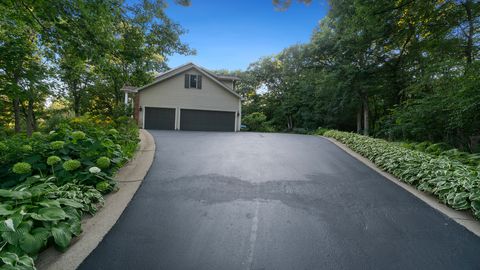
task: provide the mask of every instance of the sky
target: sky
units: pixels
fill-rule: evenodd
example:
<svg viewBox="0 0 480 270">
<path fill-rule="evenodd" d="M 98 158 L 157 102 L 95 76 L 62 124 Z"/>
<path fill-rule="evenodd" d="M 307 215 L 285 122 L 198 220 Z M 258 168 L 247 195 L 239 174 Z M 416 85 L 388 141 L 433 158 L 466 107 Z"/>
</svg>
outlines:
<svg viewBox="0 0 480 270">
<path fill-rule="evenodd" d="M 193 62 L 208 69 L 217 70 L 221 69 L 234 70 L 245 70 L 249 64 L 264 56 L 268 56 L 278 53 L 283 49 L 289 46 L 308 42 L 314 29 L 328 11 L 328 5 L 325 0 L 314 0 L 308 5 L 292 0 L 292 4 L 287 11 L 276 11 L 271 0 L 191 0 L 191 6 L 187 7 L 174 4 L 171 0 L 166 10 L 167 15 L 175 22 L 179 24 L 188 32 L 181 36 L 181 40 L 195 50 L 198 54 L 191 56 L 174 55 L 169 57 L 168 64 L 171 68 L 176 67 L 189 62 Z"/>
</svg>

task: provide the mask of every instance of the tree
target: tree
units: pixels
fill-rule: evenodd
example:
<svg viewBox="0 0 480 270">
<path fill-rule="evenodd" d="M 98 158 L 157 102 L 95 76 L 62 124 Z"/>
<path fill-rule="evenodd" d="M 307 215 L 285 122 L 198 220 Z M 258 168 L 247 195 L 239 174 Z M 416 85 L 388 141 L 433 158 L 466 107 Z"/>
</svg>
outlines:
<svg viewBox="0 0 480 270">
<path fill-rule="evenodd" d="M 278 131 L 298 127 L 312 129 L 319 126 L 360 132 L 393 139 L 422 141 L 427 140 L 444 142 L 473 151 L 473 140 L 480 135 L 480 124 L 477 120 L 480 110 L 478 83 L 480 76 L 476 71 L 479 67 L 479 16 L 480 2 L 471 0 L 402 1 L 363 1 L 331 0 L 329 13 L 315 30 L 309 43 L 290 47 L 276 55 L 262 58 L 249 66 L 246 77 L 254 78 L 253 89 L 245 100 L 245 113 L 262 112 Z M 275 1 L 288 7 L 291 1 Z M 255 94 L 257 88 L 264 90 Z"/>
</svg>

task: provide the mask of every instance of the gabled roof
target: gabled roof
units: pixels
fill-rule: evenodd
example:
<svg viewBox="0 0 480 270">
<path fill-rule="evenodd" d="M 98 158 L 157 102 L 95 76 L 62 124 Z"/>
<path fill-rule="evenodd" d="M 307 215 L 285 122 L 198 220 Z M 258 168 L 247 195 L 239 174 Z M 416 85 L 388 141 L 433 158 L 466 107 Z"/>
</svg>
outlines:
<svg viewBox="0 0 480 270">
<path fill-rule="evenodd" d="M 216 83 L 220 86 L 225 90 L 239 98 L 242 97 L 232 89 L 226 85 L 219 81 L 222 80 L 226 80 L 225 76 L 220 76 L 213 73 L 202 67 L 190 62 L 188 63 L 173 69 L 171 69 L 158 75 L 152 83 L 143 86 L 136 89 L 137 92 L 145 89 L 151 86 L 161 82 L 167 79 L 177 75 L 193 68 Z M 232 78 L 228 78 L 228 80 L 237 80 L 237 78 L 232 76 Z"/>
</svg>

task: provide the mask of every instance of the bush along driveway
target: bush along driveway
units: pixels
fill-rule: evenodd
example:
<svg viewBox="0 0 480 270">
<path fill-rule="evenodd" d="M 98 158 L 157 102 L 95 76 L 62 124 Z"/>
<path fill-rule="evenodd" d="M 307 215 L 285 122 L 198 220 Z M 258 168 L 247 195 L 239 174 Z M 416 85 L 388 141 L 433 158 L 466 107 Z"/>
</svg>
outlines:
<svg viewBox="0 0 480 270">
<path fill-rule="evenodd" d="M 117 188 L 112 176 L 135 152 L 138 142 L 138 130 L 129 118 L 111 119 L 86 116 L 63 121 L 53 130 L 47 133 L 34 133 L 32 137 L 16 136 L 0 141 L 0 234 L 0 269 L 34 269 L 34 260 L 39 252 L 52 245 L 61 250 L 67 249 L 73 237 L 77 236 L 82 232 L 81 219 L 86 214 L 94 214 L 103 203 L 103 195 Z"/>
<path fill-rule="evenodd" d="M 479 166 L 474 166 L 465 164 L 457 160 L 444 156 L 437 156 L 404 147 L 400 144 L 388 142 L 381 139 L 377 139 L 352 133 L 331 130 L 324 133 L 324 136 L 333 138 L 345 144 L 354 151 L 367 158 L 382 169 L 392 174 L 401 180 L 416 187 L 419 190 L 435 195 L 442 202 L 456 210 L 469 210 L 477 219 L 480 218 L 480 183 Z"/>
</svg>

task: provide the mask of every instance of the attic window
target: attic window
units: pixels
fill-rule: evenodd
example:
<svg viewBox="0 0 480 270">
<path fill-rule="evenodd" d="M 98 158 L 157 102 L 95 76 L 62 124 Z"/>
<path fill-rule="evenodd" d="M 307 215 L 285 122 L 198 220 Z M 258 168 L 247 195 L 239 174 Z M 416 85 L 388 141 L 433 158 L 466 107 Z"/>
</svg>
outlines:
<svg viewBox="0 0 480 270">
<path fill-rule="evenodd" d="M 185 74 L 185 88 L 192 88 L 201 89 L 202 87 L 202 77 L 201 75 L 189 74 Z"/>
</svg>

